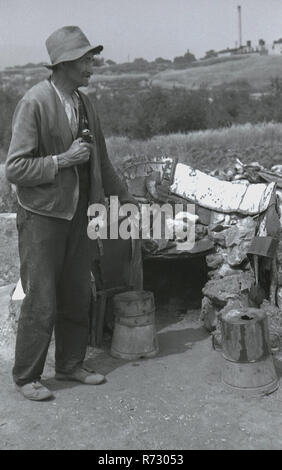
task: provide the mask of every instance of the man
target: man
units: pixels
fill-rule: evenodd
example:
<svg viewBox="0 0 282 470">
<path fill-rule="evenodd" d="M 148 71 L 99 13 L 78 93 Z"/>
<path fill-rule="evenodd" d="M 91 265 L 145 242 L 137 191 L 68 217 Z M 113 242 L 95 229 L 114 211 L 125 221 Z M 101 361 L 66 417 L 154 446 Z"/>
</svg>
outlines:
<svg viewBox="0 0 282 470">
<path fill-rule="evenodd" d="M 105 376 L 83 368 L 89 332 L 90 280 L 90 259 L 89 240 L 87 236 L 87 205 L 97 202 L 103 203 L 105 195 L 118 195 L 121 203 L 134 201 L 120 181 L 109 160 L 98 116 L 86 95 L 78 91 L 79 87 L 88 85 L 93 69 L 93 55 L 101 52 L 102 46 L 91 46 L 83 32 L 77 26 L 66 26 L 54 32 L 45 42 L 51 61 L 49 68 L 53 71 L 50 78 L 36 85 L 27 92 L 18 104 L 13 119 L 13 131 L 6 166 L 7 179 L 16 185 L 19 205 L 17 216 L 21 280 L 25 294 L 18 326 L 13 376 L 17 389 L 27 398 L 33 400 L 43 400 L 54 396 L 40 381 L 52 333 L 55 327 L 55 345 L 56 379 L 61 380 L 73 380 L 88 384 L 101 384 Z M 82 132 L 86 128 L 90 130 L 95 143 L 87 143 L 81 138 Z"/>
</svg>

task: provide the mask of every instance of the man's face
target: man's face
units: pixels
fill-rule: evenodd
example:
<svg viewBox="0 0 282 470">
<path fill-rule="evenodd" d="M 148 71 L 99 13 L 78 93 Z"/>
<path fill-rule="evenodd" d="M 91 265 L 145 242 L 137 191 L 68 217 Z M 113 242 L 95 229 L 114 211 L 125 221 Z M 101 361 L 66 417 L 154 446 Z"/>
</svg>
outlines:
<svg viewBox="0 0 282 470">
<path fill-rule="evenodd" d="M 79 59 L 69 62 L 65 62 L 65 71 L 68 77 L 68 80 L 70 80 L 75 88 L 83 86 L 87 87 L 89 83 L 90 78 L 93 73 L 93 53 L 89 52 Z"/>
</svg>

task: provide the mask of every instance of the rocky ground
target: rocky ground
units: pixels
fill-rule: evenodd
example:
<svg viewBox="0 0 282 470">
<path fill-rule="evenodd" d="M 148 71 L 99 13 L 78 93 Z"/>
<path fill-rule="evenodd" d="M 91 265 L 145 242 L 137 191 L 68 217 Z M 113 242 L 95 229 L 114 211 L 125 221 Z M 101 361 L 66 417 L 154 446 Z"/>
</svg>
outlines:
<svg viewBox="0 0 282 470">
<path fill-rule="evenodd" d="M 72 383 L 56 382 L 53 377 L 53 348 L 51 348 L 44 374 L 44 382 L 55 393 L 55 400 L 38 403 L 25 400 L 14 388 L 11 377 L 11 371 L 13 359 L 14 334 L 7 321 L 5 330 L 0 331 L 2 340 L 0 351 L 1 368 L 0 409 L 0 446 L 2 450 L 15 449 L 74 449 L 125 450 L 140 449 L 144 450 L 179 449 L 282 449 L 282 388 L 266 397 L 243 397 L 229 390 L 221 383 L 221 373 L 224 363 L 220 353 L 212 349 L 209 335 L 199 324 L 199 310 L 184 308 L 177 299 L 171 298 L 169 302 L 158 307 L 156 314 L 159 348 L 157 357 L 130 362 L 110 357 L 110 336 L 105 335 L 102 349 L 89 349 L 88 361 L 107 376 L 107 383 L 95 387 Z M 7 317 L 10 286 L 0 288 L 0 310 L 4 325 Z M 275 360 L 279 377 L 282 373 L 282 357 Z"/>
</svg>

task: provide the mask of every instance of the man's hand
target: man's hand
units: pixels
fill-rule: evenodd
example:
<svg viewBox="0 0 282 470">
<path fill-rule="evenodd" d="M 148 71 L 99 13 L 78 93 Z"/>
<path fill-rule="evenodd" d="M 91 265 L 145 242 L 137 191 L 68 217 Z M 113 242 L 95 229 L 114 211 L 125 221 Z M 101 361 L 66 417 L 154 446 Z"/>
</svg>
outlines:
<svg viewBox="0 0 282 470">
<path fill-rule="evenodd" d="M 86 163 L 89 159 L 90 153 L 92 146 L 92 144 L 87 143 L 83 142 L 81 138 L 77 138 L 79 139 L 74 140 L 72 144 L 69 149 L 65 152 L 57 155 L 58 167 L 61 168 L 66 168 L 75 165 Z"/>
</svg>

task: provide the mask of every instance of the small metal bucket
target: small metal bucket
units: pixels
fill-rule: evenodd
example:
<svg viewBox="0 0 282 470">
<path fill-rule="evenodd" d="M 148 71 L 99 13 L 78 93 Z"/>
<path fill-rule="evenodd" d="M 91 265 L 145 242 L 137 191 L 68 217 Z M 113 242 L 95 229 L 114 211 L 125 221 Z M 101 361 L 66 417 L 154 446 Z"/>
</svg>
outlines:
<svg viewBox="0 0 282 470">
<path fill-rule="evenodd" d="M 249 395 L 264 395 L 269 394 L 276 390 L 279 384 L 271 352 L 267 316 L 265 312 L 259 309 L 251 308 L 233 309 L 219 316 L 221 330 L 222 344 L 222 354 L 223 360 L 222 379 L 224 384 L 233 389 Z"/>
</svg>

